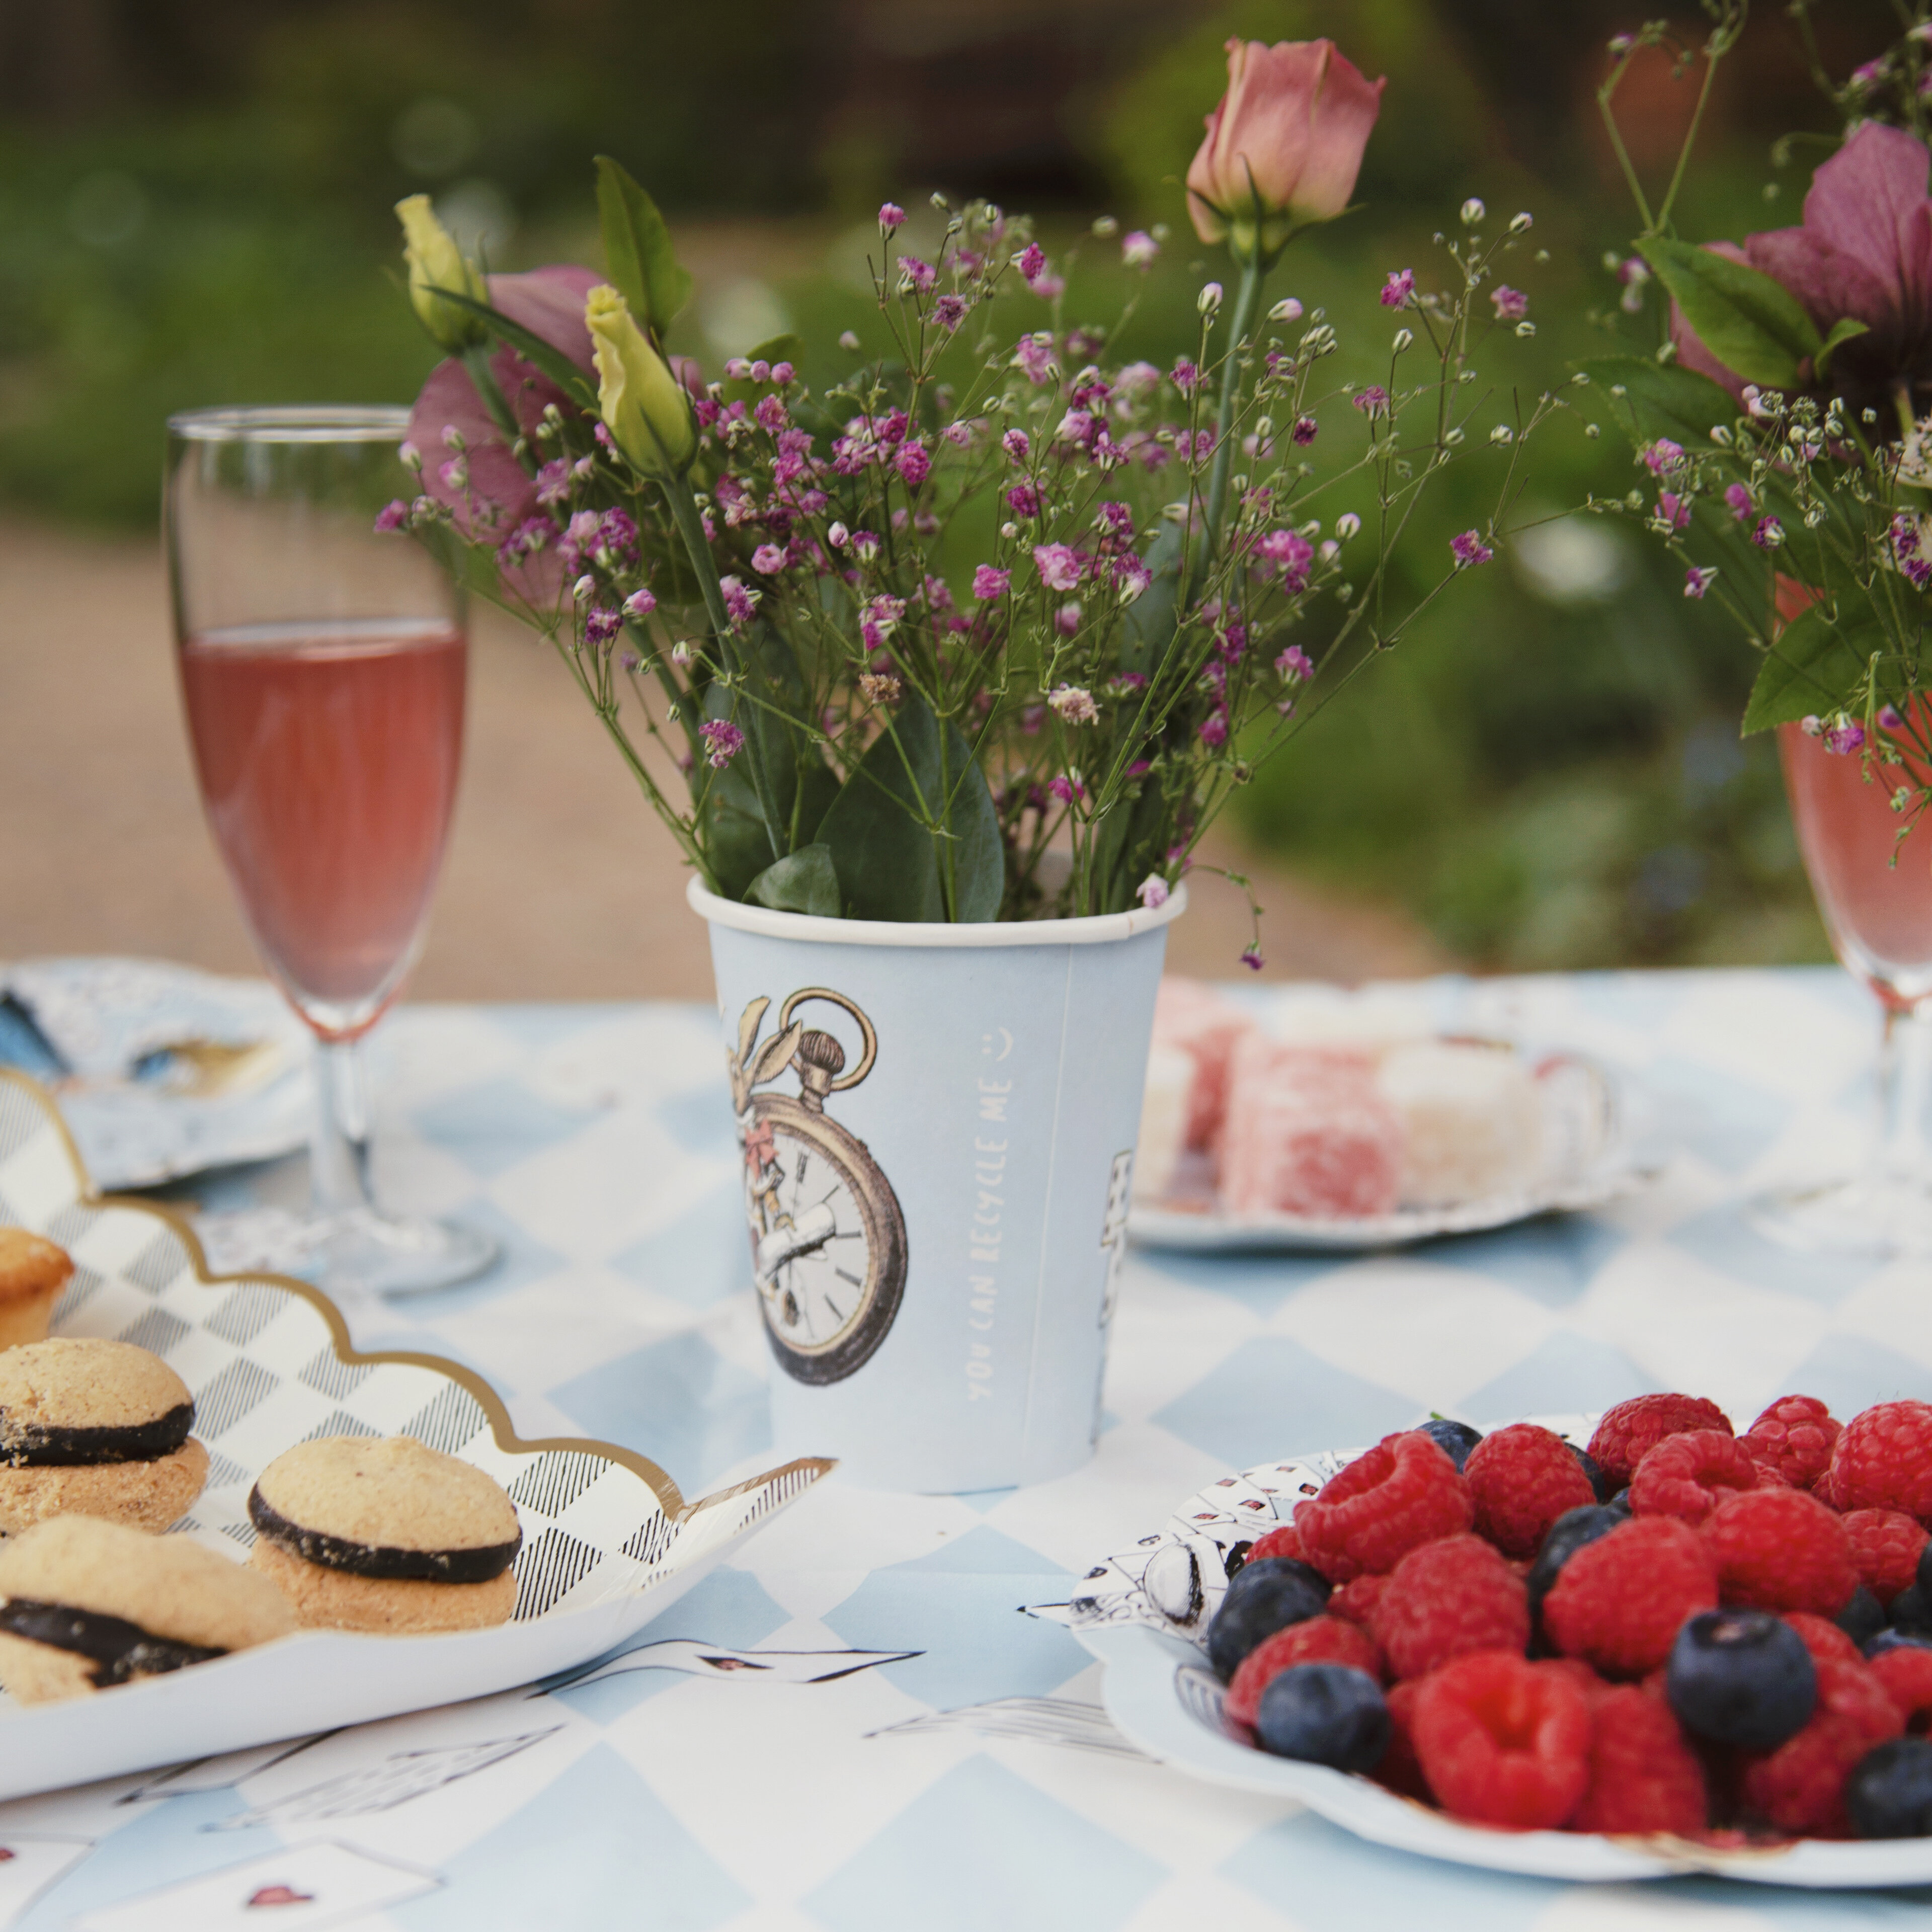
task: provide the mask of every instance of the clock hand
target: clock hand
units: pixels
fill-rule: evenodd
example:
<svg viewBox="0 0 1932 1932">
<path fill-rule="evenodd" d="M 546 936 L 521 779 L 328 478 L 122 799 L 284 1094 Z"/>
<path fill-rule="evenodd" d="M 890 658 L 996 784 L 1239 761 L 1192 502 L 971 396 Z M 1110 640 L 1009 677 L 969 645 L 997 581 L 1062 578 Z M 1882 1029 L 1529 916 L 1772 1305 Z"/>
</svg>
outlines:
<svg viewBox="0 0 1932 1932">
<path fill-rule="evenodd" d="M 759 1240 L 755 1253 L 754 1270 L 758 1284 L 764 1286 L 785 1262 L 820 1247 L 837 1232 L 836 1210 L 827 1203 L 822 1203 L 802 1215 L 795 1223 L 776 1226 Z"/>
</svg>

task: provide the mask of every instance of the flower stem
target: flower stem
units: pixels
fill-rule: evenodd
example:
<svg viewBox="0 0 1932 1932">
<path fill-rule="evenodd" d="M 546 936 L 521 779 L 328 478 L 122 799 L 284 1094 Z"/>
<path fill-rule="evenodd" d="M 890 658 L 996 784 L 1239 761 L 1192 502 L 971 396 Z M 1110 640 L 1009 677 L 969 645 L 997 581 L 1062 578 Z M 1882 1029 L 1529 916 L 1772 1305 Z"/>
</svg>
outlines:
<svg viewBox="0 0 1932 1932">
<path fill-rule="evenodd" d="M 1204 536 L 1182 602 L 1184 610 L 1192 605 L 1207 563 L 1216 546 L 1224 514 L 1232 458 L 1229 437 L 1240 377 L 1239 354 L 1251 324 L 1267 272 L 1258 246 L 1255 253 L 1244 263 L 1230 324 L 1229 344 L 1224 360 L 1216 422 L 1216 442 L 1206 506 Z"/>
</svg>

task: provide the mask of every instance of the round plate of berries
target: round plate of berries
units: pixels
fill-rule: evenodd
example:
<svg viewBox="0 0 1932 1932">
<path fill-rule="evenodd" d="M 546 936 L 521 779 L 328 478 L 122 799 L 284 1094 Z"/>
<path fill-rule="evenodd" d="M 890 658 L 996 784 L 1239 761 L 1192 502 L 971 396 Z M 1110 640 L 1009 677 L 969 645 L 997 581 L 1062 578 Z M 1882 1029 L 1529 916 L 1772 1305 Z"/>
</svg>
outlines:
<svg viewBox="0 0 1932 1932">
<path fill-rule="evenodd" d="M 1888 1400 L 1842 1423 L 1811 1396 L 1780 1397 L 1742 1433 L 1712 1401 L 1663 1394 L 1622 1402 L 1600 1416 L 1546 1416 L 1484 1430 L 1442 1418 L 1360 1450 L 1326 1451 L 1226 1477 L 1185 1503 L 1165 1528 L 1094 1569 L 1069 1604 L 1044 1607 L 1106 1664 L 1106 1706 L 1120 1730 L 1148 1753 L 1211 1782 L 1288 1796 L 1367 1840 L 1465 1864 L 1575 1880 L 1621 1880 L 1695 1872 L 1806 1888 L 1932 1882 L 1932 1403 Z"/>
</svg>

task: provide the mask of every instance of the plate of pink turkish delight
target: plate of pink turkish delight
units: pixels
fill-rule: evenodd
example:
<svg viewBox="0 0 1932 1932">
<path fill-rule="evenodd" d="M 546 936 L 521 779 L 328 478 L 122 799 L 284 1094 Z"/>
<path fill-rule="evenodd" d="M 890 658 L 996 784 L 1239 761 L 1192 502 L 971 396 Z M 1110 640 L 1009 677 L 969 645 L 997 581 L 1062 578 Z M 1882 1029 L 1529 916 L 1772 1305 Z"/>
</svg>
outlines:
<svg viewBox="0 0 1932 1932">
<path fill-rule="evenodd" d="M 1599 1206 L 1647 1178 L 1630 1152 L 1610 1078 L 1592 1061 L 1566 1052 L 1527 1052 L 1510 1042 L 1436 1030 L 1424 1010 L 1392 997 L 1330 995 L 1286 998 L 1264 1017 L 1196 982 L 1170 976 L 1160 986 L 1135 1174 L 1130 1232 L 1149 1245 L 1201 1250 L 1356 1250 L 1495 1228 L 1538 1214 Z"/>
</svg>

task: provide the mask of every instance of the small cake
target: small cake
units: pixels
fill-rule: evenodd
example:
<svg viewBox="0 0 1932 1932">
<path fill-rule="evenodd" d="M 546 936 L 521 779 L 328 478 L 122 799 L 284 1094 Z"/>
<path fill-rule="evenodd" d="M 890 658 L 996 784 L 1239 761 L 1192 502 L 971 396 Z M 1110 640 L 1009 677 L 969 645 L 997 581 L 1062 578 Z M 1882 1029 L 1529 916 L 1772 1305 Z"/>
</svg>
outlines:
<svg viewBox="0 0 1932 1932">
<path fill-rule="evenodd" d="M 1322 1220 L 1358 1218 L 1388 1213 L 1397 1205 L 1404 1154 L 1404 1132 L 1400 1115 L 1377 1088 L 1374 1058 L 1365 1053 L 1287 1048 L 1271 1042 L 1246 1043 L 1234 1066 L 1220 1150 L 1220 1193 L 1224 1208 L 1236 1214 L 1282 1212 Z"/>
<path fill-rule="evenodd" d="M 105 1518 L 153 1532 L 163 1532 L 180 1517 L 201 1492 L 208 1466 L 208 1452 L 190 1433 L 194 1419 L 194 1400 L 181 1378 L 160 1358 L 135 1345 L 103 1339 L 53 1338 L 0 1351 L 0 1530 L 14 1533 L 49 1518 L 71 1515 Z"/>
<path fill-rule="evenodd" d="M 73 1260 L 60 1246 L 22 1228 L 0 1226 L 0 1349 L 45 1340 L 52 1307 L 74 1272 Z"/>
<path fill-rule="evenodd" d="M 1154 1047 L 1186 1052 L 1193 1065 L 1193 1077 L 1188 1090 L 1184 1146 L 1197 1150 L 1210 1148 L 1218 1135 L 1226 1107 L 1231 1066 L 1238 1042 L 1256 1030 L 1251 1018 L 1198 981 L 1178 976 L 1163 977 L 1157 992 L 1153 1036 Z"/>
<path fill-rule="evenodd" d="M 1376 1084 L 1402 1118 L 1407 1139 L 1400 1192 L 1404 1204 L 1420 1207 L 1452 1206 L 1526 1186 L 1534 1179 L 1539 1164 L 1542 1113 L 1534 1076 L 1510 1048 L 1473 1042 L 1436 1041 L 1395 1048 L 1382 1060 Z"/>
<path fill-rule="evenodd" d="M 1168 1192 L 1186 1143 L 1191 1098 L 1198 1076 L 1194 1058 L 1180 1048 L 1156 1044 L 1150 1050 L 1133 1172 L 1133 1193 L 1142 1202 L 1156 1201 Z"/>
<path fill-rule="evenodd" d="M 294 1612 L 266 1580 L 183 1536 L 158 1537 L 95 1517 L 73 1514 L 33 1526 L 0 1547 L 0 1684 L 22 1705 L 70 1698 L 194 1664 L 290 1634 L 297 1628 Z"/>
<path fill-rule="evenodd" d="M 250 1516 L 260 1534 L 249 1562 L 285 1594 L 303 1625 L 402 1634 L 460 1630 L 501 1624 L 513 1611 L 517 1590 L 512 1567 L 522 1539 L 514 1504 L 485 1472 L 410 1438 L 332 1437 L 297 1444 L 265 1468 L 248 1499 Z"/>
</svg>

